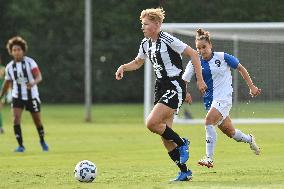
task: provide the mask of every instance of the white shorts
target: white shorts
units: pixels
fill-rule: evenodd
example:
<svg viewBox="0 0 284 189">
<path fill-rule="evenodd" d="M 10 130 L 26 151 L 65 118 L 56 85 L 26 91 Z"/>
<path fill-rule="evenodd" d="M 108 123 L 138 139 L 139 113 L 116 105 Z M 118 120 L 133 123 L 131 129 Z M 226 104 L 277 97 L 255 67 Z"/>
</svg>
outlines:
<svg viewBox="0 0 284 189">
<path fill-rule="evenodd" d="M 212 105 L 211 103 L 211 108 L 213 107 L 217 109 L 221 114 L 222 115 L 222 119 L 216 124 L 219 125 L 224 121 L 224 120 L 228 115 L 229 117 L 229 113 L 232 106 L 232 101 L 230 100 L 213 100 Z"/>
</svg>

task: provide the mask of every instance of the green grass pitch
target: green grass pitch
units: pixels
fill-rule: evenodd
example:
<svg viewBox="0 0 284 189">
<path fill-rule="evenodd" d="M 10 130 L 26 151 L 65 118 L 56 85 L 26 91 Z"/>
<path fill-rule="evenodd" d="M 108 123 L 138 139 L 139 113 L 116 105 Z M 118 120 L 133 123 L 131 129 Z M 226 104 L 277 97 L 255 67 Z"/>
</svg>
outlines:
<svg viewBox="0 0 284 189">
<path fill-rule="evenodd" d="M 204 188 L 208 189 L 249 188 L 284 188 L 284 124 L 264 125 L 240 125 L 236 127 L 247 133 L 253 133 L 263 153 L 259 156 L 254 155 L 250 150 L 248 144 L 238 143 L 228 138 L 218 130 L 218 138 L 215 159 L 215 167 L 211 169 L 198 166 L 197 162 L 205 153 L 204 140 L 205 136 L 204 125 L 175 125 L 174 129 L 182 136 L 190 137 L 191 143 L 189 165 L 193 172 L 193 180 L 189 182 L 170 183 L 169 180 L 176 176 L 178 170 L 167 154 L 160 141 L 160 137 L 148 131 L 143 122 L 143 105 L 94 105 L 93 110 L 93 123 L 83 123 L 84 107 L 80 105 L 42 105 L 42 117 L 46 131 L 46 139 L 50 147 L 50 152 L 45 153 L 41 151 L 36 130 L 28 113 L 24 111 L 22 126 L 24 141 L 26 152 L 21 154 L 12 152 L 16 146 L 12 125 L 12 116 L 8 106 L 4 108 L 3 114 L 6 134 L 0 136 L 0 189 L 75 189 L 79 188 L 114 189 L 118 188 L 125 189 L 167 189 Z M 73 170 L 77 162 L 84 159 L 92 160 L 98 166 L 98 176 L 93 183 L 80 183 L 74 179 Z"/>
</svg>

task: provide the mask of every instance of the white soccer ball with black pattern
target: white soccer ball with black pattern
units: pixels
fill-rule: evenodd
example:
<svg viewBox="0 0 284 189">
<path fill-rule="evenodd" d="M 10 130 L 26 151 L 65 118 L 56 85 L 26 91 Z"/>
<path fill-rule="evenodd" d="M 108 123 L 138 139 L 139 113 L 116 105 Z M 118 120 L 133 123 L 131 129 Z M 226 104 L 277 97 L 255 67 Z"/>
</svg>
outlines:
<svg viewBox="0 0 284 189">
<path fill-rule="evenodd" d="M 76 179 L 81 182 L 90 182 L 94 181 L 97 175 L 97 169 L 96 165 L 92 162 L 88 160 L 82 160 L 75 166 L 74 173 Z"/>
</svg>

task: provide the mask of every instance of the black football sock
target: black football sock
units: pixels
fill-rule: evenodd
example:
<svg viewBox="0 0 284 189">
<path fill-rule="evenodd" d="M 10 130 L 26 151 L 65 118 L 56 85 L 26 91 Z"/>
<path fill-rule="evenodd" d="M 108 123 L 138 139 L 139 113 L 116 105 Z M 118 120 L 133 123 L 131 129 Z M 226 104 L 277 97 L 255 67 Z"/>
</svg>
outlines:
<svg viewBox="0 0 284 189">
<path fill-rule="evenodd" d="M 17 141 L 19 145 L 19 146 L 23 147 L 23 141 L 21 129 L 20 125 L 14 125 L 14 131 Z"/>
<path fill-rule="evenodd" d="M 169 152 L 168 153 L 170 157 L 175 163 L 179 168 L 181 171 L 181 172 L 185 172 L 187 171 L 187 167 L 186 164 L 181 164 L 180 161 L 180 156 L 178 148 L 175 148 L 175 149 Z"/>
<path fill-rule="evenodd" d="M 166 125 L 166 128 L 163 134 L 161 135 L 164 139 L 172 141 L 176 143 L 179 147 L 185 144 L 182 138 L 180 138 L 178 134 L 174 132 L 171 128 Z"/>
<path fill-rule="evenodd" d="M 44 134 L 44 129 L 42 125 L 38 127 L 37 128 L 38 134 L 40 138 L 40 142 L 44 142 L 44 136 L 45 132 Z"/>
</svg>

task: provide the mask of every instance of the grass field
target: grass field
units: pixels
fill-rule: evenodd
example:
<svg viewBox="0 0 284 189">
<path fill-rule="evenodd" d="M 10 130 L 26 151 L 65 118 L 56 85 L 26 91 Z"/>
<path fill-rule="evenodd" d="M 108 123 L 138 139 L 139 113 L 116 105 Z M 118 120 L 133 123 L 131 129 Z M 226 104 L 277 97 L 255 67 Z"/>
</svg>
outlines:
<svg viewBox="0 0 284 189">
<path fill-rule="evenodd" d="M 5 134 L 0 136 L 0 189 L 15 189 L 19 188 L 28 189 L 75 189 L 79 188 L 114 189 L 118 188 L 127 189 L 137 188 L 154 189 L 204 188 L 208 189 L 247 188 L 284 188 L 284 124 L 272 125 L 241 125 L 237 127 L 243 131 L 255 134 L 258 143 L 262 150 L 261 156 L 255 156 L 249 149 L 248 144 L 238 143 L 226 137 L 218 131 L 218 138 L 215 159 L 215 166 L 212 170 L 196 165 L 197 160 L 203 156 L 205 151 L 204 140 L 205 135 L 203 126 L 199 125 L 175 125 L 175 130 L 183 136 L 189 137 L 191 141 L 191 156 L 189 162 L 194 177 L 191 182 L 170 183 L 169 180 L 176 176 L 178 170 L 168 156 L 160 141 L 158 136 L 147 131 L 143 123 L 143 105 L 95 105 L 93 109 L 93 123 L 83 123 L 84 107 L 79 105 L 42 105 L 42 112 L 43 121 L 46 129 L 46 139 L 50 147 L 50 152 L 46 153 L 41 151 L 36 130 L 28 113 L 25 112 L 22 123 L 24 142 L 26 153 L 19 154 L 12 152 L 16 146 L 16 141 L 13 134 L 11 113 L 9 107 L 5 107 L 4 112 Z M 77 162 L 84 159 L 94 161 L 98 168 L 98 176 L 94 183 L 80 183 L 73 178 L 73 169 Z"/>
</svg>

